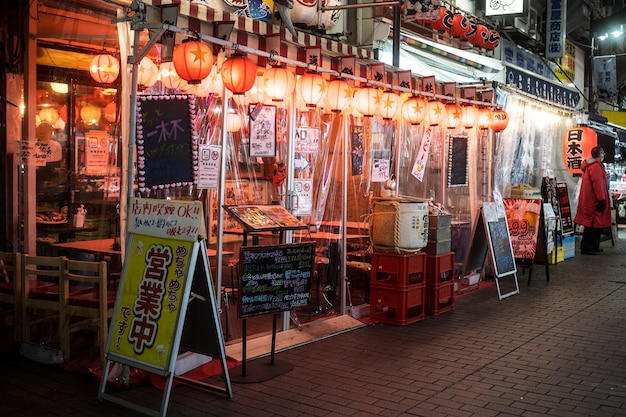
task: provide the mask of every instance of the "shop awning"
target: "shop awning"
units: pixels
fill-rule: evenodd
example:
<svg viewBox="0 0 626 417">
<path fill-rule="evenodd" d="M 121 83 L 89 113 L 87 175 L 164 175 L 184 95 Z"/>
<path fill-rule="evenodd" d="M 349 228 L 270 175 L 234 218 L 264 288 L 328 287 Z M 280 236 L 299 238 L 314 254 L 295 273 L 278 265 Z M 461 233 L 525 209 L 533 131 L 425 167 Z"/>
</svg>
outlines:
<svg viewBox="0 0 626 417">
<path fill-rule="evenodd" d="M 408 35 L 403 34 L 401 38 L 400 53 L 400 68 L 408 68 L 422 76 L 434 75 L 438 81 L 446 82 L 469 83 L 479 81 L 504 81 L 504 64 L 499 60 L 438 43 L 412 34 Z M 392 59 L 392 39 L 386 39 L 380 59 L 388 65 Z"/>
</svg>

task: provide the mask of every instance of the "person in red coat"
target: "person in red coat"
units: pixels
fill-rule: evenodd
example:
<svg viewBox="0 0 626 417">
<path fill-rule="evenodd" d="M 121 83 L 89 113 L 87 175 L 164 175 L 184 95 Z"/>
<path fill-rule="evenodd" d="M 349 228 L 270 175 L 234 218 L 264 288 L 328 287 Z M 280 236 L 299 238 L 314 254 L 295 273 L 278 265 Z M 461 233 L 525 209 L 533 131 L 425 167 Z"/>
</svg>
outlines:
<svg viewBox="0 0 626 417">
<path fill-rule="evenodd" d="M 610 199 L 606 172 L 603 163 L 605 152 L 601 147 L 597 146 L 591 150 L 591 158 L 583 162 L 581 168 L 583 172 L 578 204 L 577 212 L 574 219 L 574 223 L 584 226 L 583 234 L 580 247 L 582 254 L 591 255 L 595 255 L 603 250 L 599 248 L 602 229 L 607 227 L 611 227 Z"/>
</svg>

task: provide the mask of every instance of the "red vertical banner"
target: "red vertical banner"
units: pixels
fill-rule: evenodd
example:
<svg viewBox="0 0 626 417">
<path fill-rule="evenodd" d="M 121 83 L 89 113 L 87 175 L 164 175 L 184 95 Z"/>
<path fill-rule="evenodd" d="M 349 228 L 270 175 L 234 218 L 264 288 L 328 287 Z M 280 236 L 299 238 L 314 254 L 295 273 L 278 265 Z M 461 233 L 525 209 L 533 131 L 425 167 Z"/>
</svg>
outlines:
<svg viewBox="0 0 626 417">
<path fill-rule="evenodd" d="M 523 259 L 534 260 L 537 248 L 537 240 L 540 224 L 540 219 L 542 199 L 503 199 L 504 206 L 511 239 L 514 256 L 517 259 Z"/>
</svg>

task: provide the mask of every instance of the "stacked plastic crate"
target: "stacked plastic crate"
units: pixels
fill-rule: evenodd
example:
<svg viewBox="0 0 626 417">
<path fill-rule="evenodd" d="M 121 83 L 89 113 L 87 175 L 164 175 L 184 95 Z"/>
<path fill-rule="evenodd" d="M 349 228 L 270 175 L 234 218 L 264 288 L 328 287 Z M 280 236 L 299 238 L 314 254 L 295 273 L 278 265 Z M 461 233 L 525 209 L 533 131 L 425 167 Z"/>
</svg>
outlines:
<svg viewBox="0 0 626 417">
<path fill-rule="evenodd" d="M 426 255 L 426 274 L 425 278 L 426 282 L 425 286 L 426 302 L 426 314 L 431 315 L 438 315 L 451 310 L 454 308 L 454 282 L 453 278 L 454 272 L 454 252 L 448 252 L 448 253 L 436 255 Z"/>
<path fill-rule="evenodd" d="M 426 255 L 422 253 L 410 254 L 396 254 L 373 252 L 371 256 L 370 307 L 370 319 L 388 324 L 405 325 L 424 319 L 425 311 L 425 261 Z"/>
</svg>

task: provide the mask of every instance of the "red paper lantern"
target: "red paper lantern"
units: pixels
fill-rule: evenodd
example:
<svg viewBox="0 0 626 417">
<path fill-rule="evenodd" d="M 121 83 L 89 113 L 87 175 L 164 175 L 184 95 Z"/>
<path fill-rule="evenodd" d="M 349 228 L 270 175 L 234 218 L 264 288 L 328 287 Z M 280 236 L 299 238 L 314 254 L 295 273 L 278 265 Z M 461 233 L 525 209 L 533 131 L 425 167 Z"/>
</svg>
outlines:
<svg viewBox="0 0 626 417">
<path fill-rule="evenodd" d="M 402 106 L 402 111 L 403 119 L 410 124 L 415 125 L 422 123 L 424 121 L 426 114 L 426 102 L 423 98 L 419 97 L 411 97 L 404 102 Z"/>
<path fill-rule="evenodd" d="M 114 82 L 117 78 L 119 73 L 119 61 L 113 56 L 105 54 L 94 56 L 90 64 L 89 70 L 92 77 L 96 82 L 106 84 Z"/>
<path fill-rule="evenodd" d="M 452 28 L 453 18 L 454 15 L 452 11 L 444 7 L 439 7 L 439 16 L 437 20 L 432 23 L 432 28 L 440 32 L 450 32 Z"/>
<path fill-rule="evenodd" d="M 498 46 L 500 39 L 500 33 L 494 30 L 490 30 L 489 33 L 488 40 L 484 43 L 484 48 L 488 50 L 492 50 L 496 48 Z"/>
<path fill-rule="evenodd" d="M 453 17 L 452 27 L 451 31 L 451 35 L 455 38 L 460 38 L 466 34 L 469 31 L 470 27 L 469 19 L 461 13 L 455 13 Z"/>
<path fill-rule="evenodd" d="M 427 102 L 427 107 L 426 120 L 428 124 L 432 126 L 441 124 L 443 122 L 445 115 L 445 105 L 437 100 Z"/>
<path fill-rule="evenodd" d="M 240 53 L 235 53 L 223 63 L 221 71 L 223 85 L 234 94 L 243 94 L 252 88 L 256 80 L 257 70 L 256 64 L 245 55 Z"/>
<path fill-rule="evenodd" d="M 211 71 L 213 63 L 213 56 L 209 46 L 199 41 L 191 40 L 187 40 L 175 48 L 172 57 L 172 61 L 177 74 L 184 80 L 191 84 L 199 84 L 202 80 L 208 76 Z"/>
<path fill-rule="evenodd" d="M 504 109 L 499 109 L 494 111 L 492 115 L 493 120 L 491 126 L 492 130 L 496 132 L 503 131 L 507 127 L 509 122 L 509 118 L 507 113 Z"/>
<path fill-rule="evenodd" d="M 489 35 L 489 30 L 486 26 L 481 24 L 477 24 L 476 27 L 476 33 L 474 38 L 471 42 L 476 46 L 481 48 L 485 48 L 486 42 L 488 41 Z"/>
<path fill-rule="evenodd" d="M 446 115 L 445 121 L 447 127 L 452 129 L 457 127 L 461 125 L 462 121 L 463 110 L 462 110 L 461 106 L 455 103 L 449 103 L 445 105 Z"/>
<path fill-rule="evenodd" d="M 475 20 L 471 18 L 467 17 L 467 26 L 466 30 L 460 37 L 461 40 L 472 42 L 476 34 L 476 30 L 477 24 Z"/>
<path fill-rule="evenodd" d="M 115 122 L 116 120 L 117 107 L 116 102 L 112 101 L 107 104 L 104 108 L 104 114 L 105 120 L 111 123 Z"/>
<path fill-rule="evenodd" d="M 583 161 L 591 157 L 591 149 L 597 145 L 597 133 L 591 128 L 581 126 L 568 129 L 564 134 L 563 145 L 563 161 L 569 172 L 573 174 L 582 174 L 583 172 L 580 168 Z"/>
<path fill-rule="evenodd" d="M 296 81 L 293 71 L 281 66 L 276 66 L 266 70 L 263 78 L 264 80 L 265 92 L 268 97 L 272 99 L 272 101 L 278 102 L 282 101 L 291 95 L 295 88 Z"/>
<path fill-rule="evenodd" d="M 308 71 L 298 79 L 296 86 L 297 92 L 301 100 L 305 103 L 307 107 L 316 107 L 324 97 L 326 90 L 326 82 L 322 76 L 322 75 L 314 71 Z"/>
</svg>

